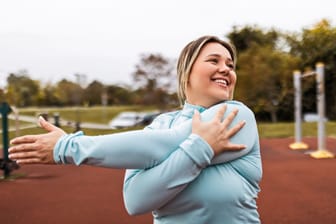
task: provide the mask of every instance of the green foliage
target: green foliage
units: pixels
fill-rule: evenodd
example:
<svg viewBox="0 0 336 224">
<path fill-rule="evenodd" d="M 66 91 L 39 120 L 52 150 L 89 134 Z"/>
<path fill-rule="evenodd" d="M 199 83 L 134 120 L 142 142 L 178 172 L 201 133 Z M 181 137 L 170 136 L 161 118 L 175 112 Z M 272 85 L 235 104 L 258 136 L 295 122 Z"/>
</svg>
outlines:
<svg viewBox="0 0 336 224">
<path fill-rule="evenodd" d="M 271 30 L 266 32 L 262 29 L 256 26 L 252 26 L 246 25 L 248 26 L 240 27 L 234 26 L 233 29 L 227 36 L 231 41 L 237 49 L 238 53 L 243 52 L 254 46 L 265 46 L 265 45 L 274 47 L 277 41 L 279 36 L 279 32 L 275 30 Z"/>
<path fill-rule="evenodd" d="M 64 79 L 57 83 L 56 88 L 56 97 L 61 100 L 60 101 L 61 105 L 65 106 L 74 105 L 81 105 L 83 99 L 82 98 L 83 92 L 84 92 L 82 88 L 77 84 L 73 82 Z"/>
<path fill-rule="evenodd" d="M 110 85 L 106 87 L 106 91 L 108 98 L 108 104 L 111 105 L 123 105 L 138 104 L 136 100 L 135 101 L 136 95 L 133 91 L 119 86 L 114 85 Z"/>
<path fill-rule="evenodd" d="M 28 74 L 26 70 L 21 70 L 23 71 L 20 71 L 16 74 L 13 73 L 8 75 L 7 82 L 8 83 L 6 97 L 7 102 L 11 104 L 12 105 L 21 106 L 29 106 L 36 105 L 40 86 L 38 81 L 30 79 Z"/>
<path fill-rule="evenodd" d="M 238 52 L 238 66 L 237 68 L 238 80 L 237 88 L 235 97 L 250 106 L 255 112 L 257 116 L 274 122 L 278 120 L 291 120 L 293 117 L 293 101 L 294 95 L 293 91 L 292 76 L 293 70 L 310 71 L 314 69 L 316 63 L 322 61 L 325 65 L 326 112 L 329 119 L 336 119 L 336 79 L 336 41 L 336 28 L 331 26 L 331 23 L 323 18 L 320 22 L 308 29 L 303 29 L 302 33 L 282 33 L 273 29 L 268 31 L 257 27 L 246 26 L 240 28 L 234 27 L 232 32 L 227 35 L 233 43 L 237 46 Z M 302 85 L 303 89 L 303 113 L 308 112 L 316 112 L 316 83 L 314 77 L 305 79 Z"/>
<path fill-rule="evenodd" d="M 237 46 L 240 51 L 238 55 L 238 65 L 237 70 L 238 80 L 235 98 L 249 105 L 258 117 L 266 112 L 270 115 L 268 119 L 271 119 L 275 123 L 278 119 L 278 111 L 279 105 L 286 103 L 292 96 L 292 72 L 297 66 L 297 60 L 292 56 L 277 47 L 277 43 L 281 35 L 275 30 L 267 31 L 263 31 L 257 27 L 246 26 L 238 30 L 236 26 L 233 32 L 228 35 Z M 293 107 L 286 107 L 289 109 L 285 113 L 292 111 Z"/>
<path fill-rule="evenodd" d="M 327 117 L 330 119 L 336 119 L 336 62 L 336 27 L 331 27 L 331 22 L 323 18 L 321 21 L 313 26 L 309 29 L 304 29 L 302 33 L 296 34 L 288 35 L 287 39 L 291 47 L 290 53 L 302 59 L 299 69 L 303 71 L 310 71 L 314 70 L 315 64 L 322 61 L 325 65 L 325 79 L 326 101 L 326 107 Z M 310 81 L 305 81 L 306 82 L 311 82 L 312 89 L 306 86 L 304 90 L 303 95 L 314 100 L 314 97 L 309 97 L 316 95 L 315 91 L 314 80 Z M 303 110 L 306 111 L 312 110 L 312 107 L 316 108 L 314 104 L 303 100 Z"/>
<path fill-rule="evenodd" d="M 139 96 L 136 100 L 141 104 L 150 105 L 158 105 L 161 107 L 170 103 L 170 93 L 172 89 L 174 83 L 176 83 L 176 76 L 173 72 L 173 65 L 172 61 L 168 58 L 166 58 L 159 54 L 145 54 L 141 56 L 140 61 L 136 66 L 135 70 L 132 74 L 135 83 L 139 88 L 136 95 Z M 177 105 L 177 98 L 176 103 Z"/>
<path fill-rule="evenodd" d="M 105 91 L 104 85 L 100 82 L 98 81 L 94 81 L 87 86 L 84 93 L 84 102 L 88 105 L 101 105 L 102 103 L 102 96 Z"/>
</svg>

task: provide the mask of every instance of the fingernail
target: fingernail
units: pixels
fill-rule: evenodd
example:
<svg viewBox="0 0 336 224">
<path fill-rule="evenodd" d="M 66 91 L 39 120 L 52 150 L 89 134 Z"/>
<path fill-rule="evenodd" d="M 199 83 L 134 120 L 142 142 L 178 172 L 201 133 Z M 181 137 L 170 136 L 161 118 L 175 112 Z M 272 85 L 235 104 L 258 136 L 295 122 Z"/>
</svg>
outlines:
<svg viewBox="0 0 336 224">
<path fill-rule="evenodd" d="M 41 116 L 39 116 L 38 119 L 38 126 L 41 127 L 41 122 L 45 121 L 43 120 L 45 119 Z"/>
</svg>

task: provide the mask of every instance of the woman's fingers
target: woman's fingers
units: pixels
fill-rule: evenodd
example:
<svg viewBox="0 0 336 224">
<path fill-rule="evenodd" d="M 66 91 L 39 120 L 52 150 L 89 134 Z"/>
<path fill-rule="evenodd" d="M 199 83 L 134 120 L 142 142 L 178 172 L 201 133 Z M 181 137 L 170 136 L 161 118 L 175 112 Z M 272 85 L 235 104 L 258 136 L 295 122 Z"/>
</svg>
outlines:
<svg viewBox="0 0 336 224">
<path fill-rule="evenodd" d="M 48 164 L 52 164 L 54 163 L 53 156 L 53 151 L 51 150 L 46 150 L 38 144 L 24 144 L 20 145 L 14 146 L 9 149 L 9 158 L 16 161 L 19 164 L 37 164 L 37 163 L 41 164 L 43 163 Z"/>
<path fill-rule="evenodd" d="M 36 141 L 38 137 L 37 135 L 27 135 L 25 136 L 17 137 L 11 140 L 10 143 L 11 144 L 19 144 L 28 143 L 32 143 Z"/>
<path fill-rule="evenodd" d="M 201 122 L 201 117 L 199 111 L 195 110 L 194 109 L 194 113 L 192 119 L 192 126 L 196 126 L 200 124 Z"/>
<path fill-rule="evenodd" d="M 43 134 L 39 135 L 28 135 L 15 138 L 10 141 L 10 144 L 14 145 L 8 149 L 9 153 L 13 153 L 17 152 L 37 150 L 41 147 L 38 146 L 42 145 L 39 143 L 40 139 L 46 134 Z"/>
<path fill-rule="evenodd" d="M 52 131 L 61 130 L 61 129 L 48 122 L 41 116 L 39 116 L 38 121 L 39 126 L 46 130 L 46 131 L 50 132 Z"/>
<path fill-rule="evenodd" d="M 228 143 L 226 147 L 226 150 L 229 151 L 237 151 L 242 150 L 246 148 L 246 145 L 240 144 L 236 144 Z"/>
<path fill-rule="evenodd" d="M 215 116 L 214 120 L 217 120 L 221 122 L 222 121 L 227 108 L 227 105 L 225 104 L 221 107 L 220 107 Z"/>
<path fill-rule="evenodd" d="M 10 153 L 9 158 L 15 160 L 19 160 L 25 158 L 29 159 L 30 158 L 36 158 L 37 156 L 37 155 L 36 151 L 22 151 L 24 152 L 20 151 L 22 152 L 17 152 L 13 154 L 11 154 Z"/>
<path fill-rule="evenodd" d="M 38 158 L 32 158 L 26 159 L 27 158 L 23 159 L 16 160 L 16 163 L 21 165 L 26 164 L 41 164 L 41 160 Z"/>
<path fill-rule="evenodd" d="M 227 133 L 227 135 L 230 139 L 233 136 L 243 128 L 246 123 L 246 121 L 241 121 L 233 127 L 228 130 Z"/>
<path fill-rule="evenodd" d="M 237 114 L 238 113 L 238 109 L 234 108 L 236 109 L 233 109 L 233 111 L 229 113 L 230 114 L 226 117 L 225 118 L 222 123 L 225 127 L 228 127 L 230 125 Z"/>
</svg>

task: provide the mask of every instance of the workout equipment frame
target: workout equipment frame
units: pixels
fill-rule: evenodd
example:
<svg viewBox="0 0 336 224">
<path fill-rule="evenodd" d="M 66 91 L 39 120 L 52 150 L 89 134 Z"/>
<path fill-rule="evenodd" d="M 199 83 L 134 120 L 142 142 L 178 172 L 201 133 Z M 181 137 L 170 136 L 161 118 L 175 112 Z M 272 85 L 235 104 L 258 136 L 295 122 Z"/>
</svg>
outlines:
<svg viewBox="0 0 336 224">
<path fill-rule="evenodd" d="M 317 137 L 318 144 L 318 148 L 313 152 L 309 153 L 311 157 L 319 159 L 322 158 L 332 158 L 335 156 L 326 149 L 325 124 L 326 119 L 325 116 L 325 99 L 324 76 L 324 64 L 320 62 L 316 64 L 316 70 L 309 73 L 301 74 L 299 70 L 294 71 L 293 75 L 295 94 L 295 142 L 289 145 L 290 148 L 294 150 L 305 150 L 309 148 L 309 147 L 306 143 L 302 142 L 302 113 L 301 98 L 302 94 L 301 87 L 301 79 L 310 76 L 315 76 L 316 78 L 317 102 L 318 120 L 318 139 Z"/>
</svg>

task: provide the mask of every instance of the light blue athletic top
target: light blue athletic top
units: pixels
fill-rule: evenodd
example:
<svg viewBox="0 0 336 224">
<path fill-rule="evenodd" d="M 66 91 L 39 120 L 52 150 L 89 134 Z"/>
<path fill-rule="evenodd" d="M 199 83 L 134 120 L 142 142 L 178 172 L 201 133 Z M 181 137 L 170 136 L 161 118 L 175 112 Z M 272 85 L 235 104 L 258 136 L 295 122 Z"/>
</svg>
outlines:
<svg viewBox="0 0 336 224">
<path fill-rule="evenodd" d="M 124 190 L 124 197 L 126 208 L 130 214 L 139 214 L 153 211 L 154 223 L 159 224 L 191 223 L 196 224 L 231 224 L 260 223 L 259 216 L 257 211 L 256 200 L 259 189 L 258 185 L 262 174 L 258 135 L 253 113 L 240 103 L 231 100 L 228 105 L 236 105 L 239 109 L 240 118 L 244 118 L 249 125 L 243 129 L 244 135 L 239 134 L 240 138 L 234 142 L 249 145 L 248 153 L 236 159 L 231 158 L 225 163 L 214 165 L 208 165 L 213 156 L 196 160 L 187 153 L 194 150 L 205 151 L 210 147 L 195 135 L 191 135 L 181 144 L 179 148 L 160 164 L 152 168 L 143 170 L 127 170 L 125 177 Z M 206 109 L 186 103 L 183 110 L 164 114 L 158 117 L 147 129 L 163 129 L 175 127 L 180 123 L 191 118 L 195 109 L 202 112 Z M 252 145 L 249 140 L 253 141 Z M 226 155 L 224 152 L 221 156 Z"/>
<path fill-rule="evenodd" d="M 127 171 L 125 179 L 124 196 L 127 210 L 132 214 L 138 214 L 153 211 L 156 223 L 259 223 L 259 218 L 256 209 L 255 199 L 259 190 L 258 183 L 261 177 L 261 166 L 257 128 L 254 115 L 246 106 L 235 101 L 227 101 L 227 110 L 224 117 L 234 108 L 238 108 L 239 112 L 232 123 L 233 125 L 242 120 L 247 120 L 244 128 L 231 138 L 231 142 L 247 145 L 246 149 L 239 151 L 229 151 L 213 158 L 213 152 L 209 145 L 197 135 L 191 133 L 191 119 L 194 109 L 198 109 L 201 113 L 201 117 L 203 121 L 211 120 L 222 104 L 219 104 L 207 109 L 186 104 L 182 111 L 165 114 L 157 118 L 146 130 L 132 131 L 109 135 L 93 136 L 86 136 L 81 132 L 62 136 L 54 147 L 54 159 L 56 163 L 71 164 L 83 164 L 106 167 L 117 168 L 140 169 Z"/>
</svg>

